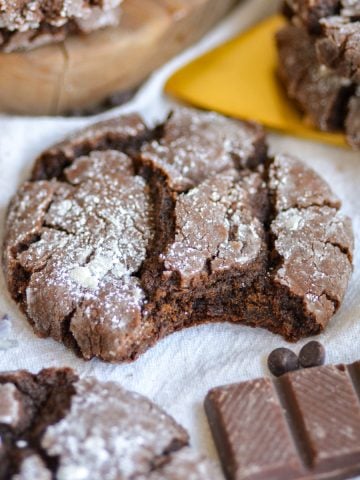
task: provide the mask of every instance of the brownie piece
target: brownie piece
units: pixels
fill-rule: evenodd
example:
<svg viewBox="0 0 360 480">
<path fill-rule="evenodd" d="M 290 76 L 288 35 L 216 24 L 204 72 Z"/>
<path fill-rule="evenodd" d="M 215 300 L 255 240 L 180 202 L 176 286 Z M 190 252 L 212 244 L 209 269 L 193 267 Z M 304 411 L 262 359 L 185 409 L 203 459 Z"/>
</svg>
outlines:
<svg viewBox="0 0 360 480">
<path fill-rule="evenodd" d="M 87 33 L 105 26 L 114 26 L 118 24 L 120 15 L 119 6 L 122 0 L 98 0 L 94 1 L 75 0 L 70 2 L 62 0 L 53 1 L 37 0 L 30 2 L 24 1 L 10 2 L 3 0 L 0 4 L 0 49 L 6 52 L 34 48 L 49 43 L 62 41 L 68 34 L 77 33 Z"/>
<path fill-rule="evenodd" d="M 360 362 L 349 365 L 329 365 L 303 369 L 288 373 L 273 381 L 267 378 L 263 378 L 215 388 L 208 393 L 205 402 L 205 407 L 209 422 L 222 462 L 226 477 L 230 480 L 255 480 L 266 479 L 301 480 L 339 479 L 353 478 L 360 473 L 360 407 L 358 393 L 360 377 Z"/>
<path fill-rule="evenodd" d="M 318 175 L 295 158 L 285 155 L 267 158 L 264 134 L 259 126 L 228 119 L 215 114 L 186 109 L 177 109 L 164 124 L 150 130 L 135 115 L 95 125 L 44 152 L 35 163 L 31 181 L 23 183 L 8 210 L 3 256 L 4 270 L 9 290 L 24 312 L 38 335 L 62 341 L 85 358 L 99 357 L 107 361 L 131 361 L 164 336 L 182 328 L 205 322 L 228 321 L 266 328 L 292 341 L 321 332 L 340 305 L 352 270 L 353 237 L 350 221 L 339 212 L 340 203 L 328 186 Z"/>
<path fill-rule="evenodd" d="M 80 478 L 86 480 L 105 479 L 180 480 L 187 475 L 196 480 L 208 480 L 216 477 L 209 462 L 193 452 L 188 446 L 188 434 L 172 418 L 145 397 L 125 390 L 115 383 L 99 381 L 93 378 L 79 379 L 71 369 L 47 369 L 36 375 L 23 371 L 0 373 L 0 480 L 19 480 Z"/>
</svg>

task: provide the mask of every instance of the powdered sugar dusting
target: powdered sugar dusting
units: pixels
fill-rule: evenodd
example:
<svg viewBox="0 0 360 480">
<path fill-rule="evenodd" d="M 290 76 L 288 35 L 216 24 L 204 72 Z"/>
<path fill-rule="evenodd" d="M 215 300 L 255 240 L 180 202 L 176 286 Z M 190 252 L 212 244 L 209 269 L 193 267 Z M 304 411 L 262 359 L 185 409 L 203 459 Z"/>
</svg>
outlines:
<svg viewBox="0 0 360 480">
<path fill-rule="evenodd" d="M 32 268 L 36 270 L 31 279 L 26 293 L 29 315 L 44 329 L 49 321 L 44 316 L 50 307 L 53 319 L 60 324 L 65 315 L 70 314 L 82 300 L 97 298 L 100 291 L 109 288 L 109 297 L 112 290 L 111 284 L 114 278 L 121 279 L 121 286 L 134 281 L 130 278 L 140 267 L 146 255 L 146 250 L 153 233 L 151 209 L 151 203 L 147 186 L 142 178 L 134 175 L 130 159 L 121 153 L 111 152 L 94 153 L 89 157 L 78 159 L 66 173 L 70 183 L 52 182 L 54 194 L 46 214 L 41 213 L 44 223 L 40 233 L 40 240 L 32 244 L 29 249 L 19 255 L 19 262 L 26 268 Z M 112 314 L 112 327 L 116 326 L 116 322 L 125 327 L 128 317 L 116 319 Z M 143 296 L 138 294 L 132 298 L 140 310 Z M 116 295 L 119 303 L 123 302 L 120 288 Z M 102 306 L 106 309 L 106 301 Z"/>
<path fill-rule="evenodd" d="M 327 184 L 310 169 L 305 167 L 297 160 L 289 156 L 281 155 L 276 158 L 269 172 L 269 186 L 273 194 L 278 214 L 270 227 L 275 239 L 275 247 L 282 261 L 275 275 L 276 280 L 290 289 L 292 293 L 303 298 L 308 311 L 315 315 L 320 325 L 325 325 L 327 320 L 333 313 L 342 300 L 352 270 L 350 253 L 353 242 L 353 236 L 350 224 L 338 211 L 339 203 Z"/>
<path fill-rule="evenodd" d="M 248 192 L 240 186 L 237 171 L 231 170 L 224 173 L 211 177 L 186 194 L 180 195 L 176 207 L 177 229 L 175 241 L 164 256 L 165 268 L 172 271 L 178 271 L 181 275 L 183 284 L 188 285 L 198 274 L 205 273 L 209 261 L 213 272 L 233 268 L 241 268 L 258 258 L 262 245 L 262 227 L 251 211 L 251 205 Z"/>
<path fill-rule="evenodd" d="M 213 174 L 233 167 L 238 164 L 244 166 L 250 163 L 255 151 L 255 143 L 263 139 L 262 129 L 229 119 L 214 113 L 207 113 L 178 108 L 172 115 L 165 127 L 164 135 L 160 142 L 154 142 L 143 147 L 143 159 L 152 162 L 167 173 L 172 186 L 176 189 L 182 191 L 197 185 Z"/>
<path fill-rule="evenodd" d="M 293 292 L 301 296 L 311 293 L 320 297 L 324 292 L 331 298 L 341 301 L 344 288 L 339 288 L 338 279 L 338 271 L 343 272 L 346 283 L 351 272 L 351 267 L 348 257 L 341 253 L 340 247 L 344 240 L 342 227 L 333 235 L 334 229 L 337 224 L 336 217 L 336 211 L 328 207 L 310 207 L 304 210 L 291 209 L 285 212 L 280 213 L 272 225 L 272 231 L 276 236 L 275 247 L 284 260 L 284 263 L 276 275 L 283 282 L 288 284 Z M 296 220 L 297 228 L 294 228 L 294 217 Z M 310 234 L 316 231 L 316 235 Z"/>
<path fill-rule="evenodd" d="M 42 460 L 39 456 L 35 455 L 31 455 L 24 460 L 21 465 L 20 473 L 12 477 L 12 480 L 50 480 L 53 478 L 51 473 L 45 466 Z M 76 480 L 74 476 L 71 480 Z"/>
<path fill-rule="evenodd" d="M 59 467 L 57 475 L 58 480 L 78 479 L 95 480 L 131 479 L 150 472 L 153 467 L 155 459 L 163 454 L 176 441 L 180 445 L 187 444 L 187 434 L 173 420 L 147 399 L 134 393 L 127 392 L 115 383 L 100 383 L 93 379 L 85 379 L 75 383 L 76 395 L 72 398 L 71 409 L 67 416 L 57 424 L 48 427 L 42 440 L 42 445 L 49 455 L 59 455 Z"/>
<path fill-rule="evenodd" d="M 14 384 L 8 383 L 0 384 L 0 424 L 4 424 L 12 427 L 16 427 L 20 419 L 22 407 L 21 401 L 18 397 L 18 393 L 16 388 Z"/>
<path fill-rule="evenodd" d="M 94 3 L 87 0 L 62 0 L 52 1 L 40 0 L 11 2 L 7 1 L 0 1 L 0 49 L 7 52 L 32 49 L 47 44 L 64 40 L 70 32 L 74 32 L 74 25 L 78 32 L 87 33 L 109 26 L 118 26 L 121 14 L 120 5 L 123 0 L 98 1 Z"/>
<path fill-rule="evenodd" d="M 269 177 L 269 187 L 275 196 L 275 206 L 278 211 L 286 210 L 292 207 L 304 208 L 315 205 L 321 206 L 328 205 L 339 208 L 339 201 L 326 182 L 311 169 L 307 167 L 298 159 L 289 155 L 283 154 L 278 154 L 275 158 L 270 168 Z"/>
<path fill-rule="evenodd" d="M 82 0 L 63 0 L 50 3 L 43 0 L 33 0 L 29 2 L 0 2 L 0 27 L 12 31 L 24 32 L 31 30 L 38 29 L 42 23 L 46 23 L 55 27 L 61 27 L 70 20 L 80 20 L 78 19 L 88 20 L 94 12 L 106 12 L 119 6 L 122 0 L 112 0 L 97 2 L 93 7 L 90 2 Z"/>
</svg>

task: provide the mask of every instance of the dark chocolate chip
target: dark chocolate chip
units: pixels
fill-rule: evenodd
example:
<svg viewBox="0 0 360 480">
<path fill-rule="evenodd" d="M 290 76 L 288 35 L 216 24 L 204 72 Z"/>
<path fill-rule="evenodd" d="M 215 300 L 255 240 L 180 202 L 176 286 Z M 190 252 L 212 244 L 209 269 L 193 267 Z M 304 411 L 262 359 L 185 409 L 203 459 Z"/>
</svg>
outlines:
<svg viewBox="0 0 360 480">
<path fill-rule="evenodd" d="M 277 348 L 271 352 L 268 358 L 268 367 L 270 371 L 274 376 L 278 377 L 288 372 L 296 370 L 299 368 L 299 360 L 297 356 L 294 352 L 289 349 L 285 348 Z"/>
<path fill-rule="evenodd" d="M 299 361 L 302 367 L 307 368 L 324 365 L 325 359 L 325 349 L 321 343 L 317 341 L 311 341 L 304 346 L 300 351 L 299 356 Z"/>
</svg>

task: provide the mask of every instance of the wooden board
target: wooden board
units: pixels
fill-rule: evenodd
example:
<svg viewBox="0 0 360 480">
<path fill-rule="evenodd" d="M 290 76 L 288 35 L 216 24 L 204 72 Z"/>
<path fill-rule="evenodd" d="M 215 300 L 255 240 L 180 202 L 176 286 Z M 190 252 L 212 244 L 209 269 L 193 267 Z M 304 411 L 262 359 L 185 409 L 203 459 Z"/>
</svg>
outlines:
<svg viewBox="0 0 360 480">
<path fill-rule="evenodd" d="M 112 93 L 131 89 L 137 86 L 154 70 L 185 48 L 197 40 L 207 31 L 235 4 L 238 0 L 125 0 L 123 6 L 123 14 L 120 27 L 102 30 L 87 36 L 78 36 L 70 37 L 63 43 L 44 47 L 28 52 L 5 54 L 0 52 L 0 111 L 17 114 L 40 115 L 56 115 L 75 109 L 81 109 L 97 104 Z"/>
</svg>

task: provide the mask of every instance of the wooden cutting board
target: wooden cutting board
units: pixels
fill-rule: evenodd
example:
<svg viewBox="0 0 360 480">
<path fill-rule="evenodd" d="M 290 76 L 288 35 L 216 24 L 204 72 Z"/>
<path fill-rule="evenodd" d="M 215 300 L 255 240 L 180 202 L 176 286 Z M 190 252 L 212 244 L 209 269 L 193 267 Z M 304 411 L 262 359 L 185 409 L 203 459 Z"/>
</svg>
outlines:
<svg viewBox="0 0 360 480">
<path fill-rule="evenodd" d="M 5 54 L 0 52 L 0 111 L 16 114 L 41 115 L 51 115 L 62 114 L 73 109 L 83 109 L 100 102 L 113 93 L 129 90 L 141 84 L 152 71 L 198 39 L 215 24 L 239 0 L 125 0 L 123 6 L 123 14 L 120 27 L 102 30 L 87 36 L 78 36 L 70 37 L 63 43 L 47 46 L 28 52 Z"/>
</svg>

